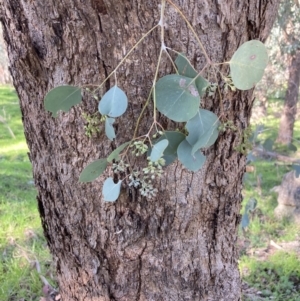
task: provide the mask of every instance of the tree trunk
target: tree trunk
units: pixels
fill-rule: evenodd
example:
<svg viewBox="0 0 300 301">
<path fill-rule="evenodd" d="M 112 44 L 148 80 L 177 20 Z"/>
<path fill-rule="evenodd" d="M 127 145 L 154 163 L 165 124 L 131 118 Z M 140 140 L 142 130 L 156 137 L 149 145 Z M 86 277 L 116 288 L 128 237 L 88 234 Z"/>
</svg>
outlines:
<svg viewBox="0 0 300 301">
<path fill-rule="evenodd" d="M 8 69 L 8 61 L 5 44 L 4 43 L 2 32 L 2 27 L 0 23 L 0 84 L 12 84 L 12 80 Z"/>
<path fill-rule="evenodd" d="M 300 48 L 292 55 L 291 62 L 289 69 L 289 73 L 288 88 L 286 93 L 283 113 L 281 117 L 277 141 L 282 144 L 287 145 L 292 143 L 293 136 L 293 132 L 294 124 L 297 112 L 297 104 L 299 95 L 300 73 Z"/>
<path fill-rule="evenodd" d="M 159 22 L 160 16 L 159 1 L 127 0 L 95 0 L 25 1 L 7 0 L 1 3 L 1 20 L 4 26 L 4 36 L 7 43 L 13 80 L 20 98 L 26 137 L 29 147 L 35 181 L 38 191 L 38 203 L 45 234 L 56 265 L 62 300 L 109 301 L 227 300 L 240 300 L 240 279 L 235 245 L 240 218 L 242 179 L 245 169 L 245 156 L 234 149 L 243 143 L 243 129 L 247 129 L 253 100 L 251 92 L 229 92 L 221 100 L 218 96 L 203 98 L 201 106 L 214 112 L 224 120 L 232 120 L 239 130 L 226 130 L 212 147 L 206 151 L 207 159 L 205 166 L 197 173 L 188 172 L 178 162 L 167 167 L 158 187 L 159 192 L 155 199 L 146 199 L 127 187 L 115 203 L 104 203 L 101 193 L 104 176 L 89 184 L 78 183 L 79 174 L 88 162 L 107 156 L 116 146 L 108 141 L 102 131 L 97 138 L 89 139 L 84 132 L 83 112 L 93 113 L 97 111 L 97 102 L 85 94 L 82 103 L 55 119 L 44 109 L 43 100 L 47 92 L 55 86 L 65 84 L 81 85 L 101 83 L 142 35 Z M 276 14 L 278 1 L 209 1 L 174 1 L 191 22 L 213 63 L 228 61 L 239 45 L 250 39 L 266 39 Z M 126 114 L 116 124 L 118 145 L 131 139 L 135 124 L 151 88 L 160 47 L 160 33 L 157 28 L 140 44 L 117 72 L 118 85 L 126 91 L 130 104 Z M 187 26 L 173 7 L 167 4 L 165 44 L 177 51 L 185 52 L 199 70 L 203 68 L 205 59 Z M 146 134 L 151 122 L 151 106 L 146 111 L 139 128 L 139 134 Z M 172 65 L 165 54 L 160 69 L 160 76 L 172 72 Z M 106 89 L 115 84 L 113 76 L 106 84 Z M 160 122 L 166 125 L 164 117 L 158 116 Z M 169 127 L 177 128 L 172 122 Z"/>
</svg>

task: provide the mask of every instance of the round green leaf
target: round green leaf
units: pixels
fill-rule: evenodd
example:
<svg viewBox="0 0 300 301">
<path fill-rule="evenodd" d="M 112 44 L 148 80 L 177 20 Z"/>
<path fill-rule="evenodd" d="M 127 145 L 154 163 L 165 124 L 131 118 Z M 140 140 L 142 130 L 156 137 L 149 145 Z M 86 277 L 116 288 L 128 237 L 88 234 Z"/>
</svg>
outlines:
<svg viewBox="0 0 300 301">
<path fill-rule="evenodd" d="M 99 159 L 87 165 L 81 173 L 80 176 L 79 181 L 82 182 L 91 182 L 101 175 L 105 170 L 107 166 L 107 160 L 105 159 Z"/>
<path fill-rule="evenodd" d="M 212 112 L 204 109 L 199 109 L 196 115 L 192 119 L 187 122 L 186 127 L 189 133 L 186 139 L 192 147 L 192 154 L 201 148 L 208 147 L 212 145 L 216 140 L 218 136 L 219 132 L 218 130 L 219 124 L 218 116 Z"/>
<path fill-rule="evenodd" d="M 128 100 L 126 95 L 119 87 L 115 86 L 108 91 L 107 91 L 100 101 L 98 106 L 99 112 L 103 115 L 107 115 L 111 117 L 118 117 L 125 113 L 126 110 L 128 105 Z"/>
<path fill-rule="evenodd" d="M 163 155 L 164 151 L 168 145 L 169 143 L 167 139 L 164 139 L 158 142 L 154 145 L 153 145 L 150 157 L 150 159 L 153 163 L 154 162 L 158 161 Z"/>
<path fill-rule="evenodd" d="M 163 133 L 163 135 L 156 141 L 158 142 L 164 139 L 167 139 L 169 143 L 166 149 L 164 150 L 163 155 L 163 159 L 165 160 L 165 164 L 168 165 L 169 165 L 175 161 L 177 157 L 177 149 L 180 143 L 186 138 L 185 135 L 180 132 L 174 131 L 167 131 Z"/>
<path fill-rule="evenodd" d="M 116 119 L 107 117 L 105 121 L 105 133 L 109 140 L 110 139 L 111 141 L 116 137 L 114 129 L 113 124 L 116 121 L 114 120 Z"/>
<path fill-rule="evenodd" d="M 247 90 L 253 88 L 261 79 L 268 62 L 268 57 L 266 48 L 263 43 L 257 40 L 253 40 L 247 42 L 240 46 L 234 54 L 230 62 L 230 67 L 232 80 L 236 88 L 243 90 Z"/>
<path fill-rule="evenodd" d="M 108 162 L 112 162 L 114 160 L 119 160 L 119 155 L 130 143 L 131 142 L 127 142 L 122 144 L 117 148 L 108 156 L 107 160 Z"/>
<path fill-rule="evenodd" d="M 209 86 L 209 82 L 198 74 L 196 70 L 193 67 L 190 62 L 184 54 L 179 54 L 175 61 L 178 71 L 179 74 L 190 78 L 194 78 L 197 76 L 195 83 L 196 86 L 201 97 L 205 92 L 207 87 Z"/>
<path fill-rule="evenodd" d="M 45 108 L 46 110 L 51 112 L 53 117 L 57 117 L 57 113 L 60 109 L 64 112 L 68 112 L 72 106 L 73 106 L 80 103 L 82 98 L 81 93 L 81 88 L 68 85 L 64 86 L 60 86 L 53 89 L 48 92 L 45 98 L 44 102 Z"/>
<path fill-rule="evenodd" d="M 186 139 L 182 141 L 177 150 L 178 158 L 179 160 L 184 166 L 185 167 L 191 171 L 198 171 L 203 165 L 206 159 L 206 157 L 202 154 L 200 150 L 196 151 L 193 155 L 192 152 L 192 147 L 188 142 Z"/>
<path fill-rule="evenodd" d="M 104 201 L 111 202 L 112 202 L 116 201 L 120 194 L 121 185 L 122 181 L 120 180 L 119 179 L 118 183 L 114 183 L 113 178 L 109 177 L 111 178 L 106 179 L 103 186 L 102 190 Z"/>
<path fill-rule="evenodd" d="M 163 114 L 172 120 L 179 122 L 183 122 L 187 121 L 193 117 L 197 113 L 200 103 L 200 98 L 199 93 L 194 83 L 191 85 L 192 79 L 184 76 L 174 74 L 165 76 L 159 80 L 156 84 L 155 88 L 156 102 L 157 109 Z"/>
</svg>

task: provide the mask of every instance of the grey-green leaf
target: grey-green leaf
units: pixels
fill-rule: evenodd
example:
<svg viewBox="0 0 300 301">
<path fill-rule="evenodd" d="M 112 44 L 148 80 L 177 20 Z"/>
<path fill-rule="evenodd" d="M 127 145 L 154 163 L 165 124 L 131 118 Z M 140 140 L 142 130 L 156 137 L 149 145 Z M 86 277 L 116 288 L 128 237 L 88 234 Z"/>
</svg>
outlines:
<svg viewBox="0 0 300 301">
<path fill-rule="evenodd" d="M 291 142 L 288 146 L 288 149 L 293 152 L 295 152 L 299 149 L 293 144 Z"/>
<path fill-rule="evenodd" d="M 241 226 L 243 229 L 244 229 L 248 227 L 250 223 L 249 216 L 247 213 L 245 213 L 242 215 Z"/>
<path fill-rule="evenodd" d="M 248 153 L 247 158 L 246 164 L 248 164 L 252 162 L 255 162 L 256 161 L 256 157 L 254 155 L 252 151 Z"/>
<path fill-rule="evenodd" d="M 177 150 L 180 143 L 185 139 L 185 135 L 183 133 L 175 131 L 167 131 L 163 133 L 163 135 L 156 141 L 158 142 L 164 139 L 167 139 L 169 143 L 167 147 L 164 151 L 163 155 L 163 159 L 165 159 L 165 165 L 169 165 L 175 161 L 177 157 Z"/>
<path fill-rule="evenodd" d="M 254 198 L 250 198 L 247 203 L 245 209 L 245 213 L 250 213 L 254 211 L 257 205 L 257 200 Z"/>
<path fill-rule="evenodd" d="M 121 185 L 122 181 L 120 180 L 119 179 L 118 183 L 114 183 L 113 178 L 112 179 L 111 177 L 106 179 L 103 185 L 102 191 L 103 195 L 104 201 L 111 202 L 112 202 L 116 201 L 120 194 Z"/>
<path fill-rule="evenodd" d="M 191 66 L 190 62 L 184 54 L 179 54 L 175 61 L 178 71 L 179 74 L 190 78 L 194 78 L 197 76 L 195 83 L 196 86 L 201 97 L 202 96 L 203 96 L 205 92 L 207 87 L 209 86 L 209 82 L 205 79 L 199 75 L 192 65 Z"/>
<path fill-rule="evenodd" d="M 200 97 L 197 89 L 195 84 L 189 84 L 193 81 L 190 78 L 179 75 L 173 75 L 175 74 L 165 76 L 158 81 L 155 86 L 156 104 L 158 111 L 159 111 L 166 116 L 171 119 L 178 122 L 183 122 L 187 121 L 193 117 L 197 113 L 200 103 Z"/>
<path fill-rule="evenodd" d="M 108 156 L 107 160 L 108 162 L 112 162 L 113 160 L 117 160 L 118 162 L 119 158 L 119 154 L 131 143 L 129 142 L 127 142 L 122 144 L 117 148 Z"/>
<path fill-rule="evenodd" d="M 110 139 L 111 141 L 116 137 L 114 129 L 113 124 L 116 121 L 114 120 L 116 119 L 107 117 L 105 121 L 105 133 L 109 140 Z"/>
<path fill-rule="evenodd" d="M 257 40 L 252 40 L 243 44 L 237 49 L 229 63 L 230 67 L 232 80 L 236 88 L 243 90 L 247 90 L 253 88 L 261 79 L 268 62 L 268 56 L 266 48 L 263 43 Z"/>
<path fill-rule="evenodd" d="M 158 142 L 154 145 L 153 145 L 150 157 L 150 159 L 153 163 L 154 162 L 158 161 L 163 155 L 164 151 L 168 145 L 169 143 L 167 139 L 164 139 Z"/>
<path fill-rule="evenodd" d="M 80 176 L 79 181 L 82 182 L 86 183 L 87 182 L 92 182 L 104 172 L 107 166 L 107 160 L 105 159 L 99 159 L 87 165 L 81 173 Z"/>
<path fill-rule="evenodd" d="M 115 86 L 106 92 L 100 101 L 98 106 L 99 112 L 103 115 L 107 115 L 111 117 L 118 117 L 125 113 L 126 110 L 128 105 L 128 100 L 126 95 L 119 87 Z"/>
<path fill-rule="evenodd" d="M 263 146 L 263 148 L 267 151 L 271 151 L 273 150 L 274 140 L 273 140 L 269 138 L 268 138 L 264 141 Z"/>
<path fill-rule="evenodd" d="M 200 76 L 198 76 L 195 82 L 196 84 L 196 86 L 201 97 L 202 96 L 205 94 L 207 88 L 209 87 L 210 83 L 204 78 Z"/>
<path fill-rule="evenodd" d="M 197 76 L 197 72 L 196 71 L 190 63 L 190 62 L 187 58 L 182 52 L 180 55 L 179 53 L 175 61 L 176 66 L 179 74 L 190 78 L 194 78 Z"/>
<path fill-rule="evenodd" d="M 186 139 L 192 147 L 192 155 L 198 150 L 205 147 L 210 147 L 216 140 L 218 136 L 219 132 L 218 130 L 219 124 L 218 116 L 212 112 L 204 109 L 199 109 L 196 115 L 192 119 L 187 122 L 186 127 L 189 133 Z"/>
<path fill-rule="evenodd" d="M 182 141 L 177 150 L 178 158 L 181 163 L 188 169 L 191 171 L 197 171 L 202 167 L 205 162 L 206 158 L 201 152 L 200 150 L 196 151 L 193 155 L 192 152 L 192 147 L 188 142 L 186 139 Z"/>
<path fill-rule="evenodd" d="M 57 117 L 57 115 L 58 111 L 62 110 L 64 112 L 68 112 L 72 106 L 73 106 L 80 103 L 82 99 L 81 92 L 81 88 L 73 86 L 67 85 L 65 86 L 60 86 L 53 89 L 48 92 L 45 98 L 44 102 L 45 108 L 46 110 L 51 112 L 53 117 Z"/>
<path fill-rule="evenodd" d="M 292 169 L 296 172 L 295 173 L 296 178 L 300 177 L 300 163 L 296 163 L 292 165 Z"/>
</svg>

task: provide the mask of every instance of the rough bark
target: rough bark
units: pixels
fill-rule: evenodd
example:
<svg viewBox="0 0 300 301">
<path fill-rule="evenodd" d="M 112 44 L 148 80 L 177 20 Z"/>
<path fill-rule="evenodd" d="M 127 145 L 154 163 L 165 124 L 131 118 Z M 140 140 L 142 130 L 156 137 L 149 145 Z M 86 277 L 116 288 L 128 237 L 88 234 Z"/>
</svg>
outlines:
<svg viewBox="0 0 300 301">
<path fill-rule="evenodd" d="M 95 139 L 89 139 L 84 135 L 82 112 L 94 113 L 97 109 L 97 102 L 85 95 L 83 103 L 54 119 L 44 110 L 43 99 L 46 93 L 55 86 L 63 84 L 99 84 L 141 36 L 159 21 L 158 1 L 130 0 L 126 1 L 94 0 L 27 1 L 7 0 L 1 4 L 1 20 L 4 26 L 4 34 L 8 49 L 14 83 L 19 95 L 35 182 L 38 189 L 38 203 L 45 234 L 57 268 L 58 279 L 63 300 L 139 301 L 198 300 L 240 300 L 240 280 L 237 262 L 237 252 L 235 244 L 240 217 L 242 178 L 245 168 L 245 157 L 234 149 L 242 142 L 242 132 L 248 125 L 253 100 L 251 92 L 230 92 L 222 100 L 218 97 L 202 99 L 202 107 L 213 111 L 226 120 L 232 120 L 240 130 L 234 131 L 228 129 L 206 153 L 207 162 L 200 172 L 192 173 L 187 171 L 178 163 L 169 166 L 158 186 L 160 192 L 155 200 L 142 199 L 135 191 L 124 188 L 116 203 L 104 203 L 101 197 L 102 177 L 91 184 L 78 184 L 79 173 L 87 163 L 101 157 L 106 157 L 115 146 L 101 134 Z M 209 1 L 175 1 L 194 26 L 211 60 L 217 62 L 228 61 L 239 45 L 250 39 L 266 40 L 277 10 L 278 1 Z M 126 115 L 118 120 L 117 127 L 118 143 L 128 141 L 133 130 L 135 123 L 151 87 L 160 45 L 158 29 L 150 35 L 134 52 L 117 74 L 118 84 L 126 91 L 130 101 L 130 106 Z M 186 25 L 168 4 L 166 11 L 166 45 L 180 52 L 186 52 L 200 71 L 205 61 Z M 151 122 L 151 108 L 148 108 L 140 126 L 140 134 L 145 133 Z M 172 66 L 165 55 L 159 75 L 172 72 Z M 115 84 L 112 79 L 107 82 L 106 89 Z M 165 124 L 165 118 L 159 117 L 161 123 Z"/>
<path fill-rule="evenodd" d="M 279 132 L 278 133 L 277 142 L 282 144 L 287 145 L 292 143 L 294 125 L 297 112 L 297 104 L 299 97 L 300 73 L 300 48 L 292 55 L 291 62 L 289 69 L 289 73 L 288 86 L 285 98 L 283 113 L 280 120 Z"/>
</svg>

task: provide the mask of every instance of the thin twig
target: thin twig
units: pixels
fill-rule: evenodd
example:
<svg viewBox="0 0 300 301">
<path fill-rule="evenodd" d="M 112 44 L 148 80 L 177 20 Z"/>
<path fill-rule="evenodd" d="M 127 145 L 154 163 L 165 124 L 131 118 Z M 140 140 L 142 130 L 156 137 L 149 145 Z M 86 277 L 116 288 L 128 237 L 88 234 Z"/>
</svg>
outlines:
<svg viewBox="0 0 300 301">
<path fill-rule="evenodd" d="M 261 156 L 265 156 L 270 157 L 277 160 L 290 163 L 300 163 L 300 159 L 292 158 L 287 156 L 281 155 L 277 153 L 269 151 L 266 150 L 258 147 L 255 147 L 253 150 L 253 152 Z"/>
</svg>

